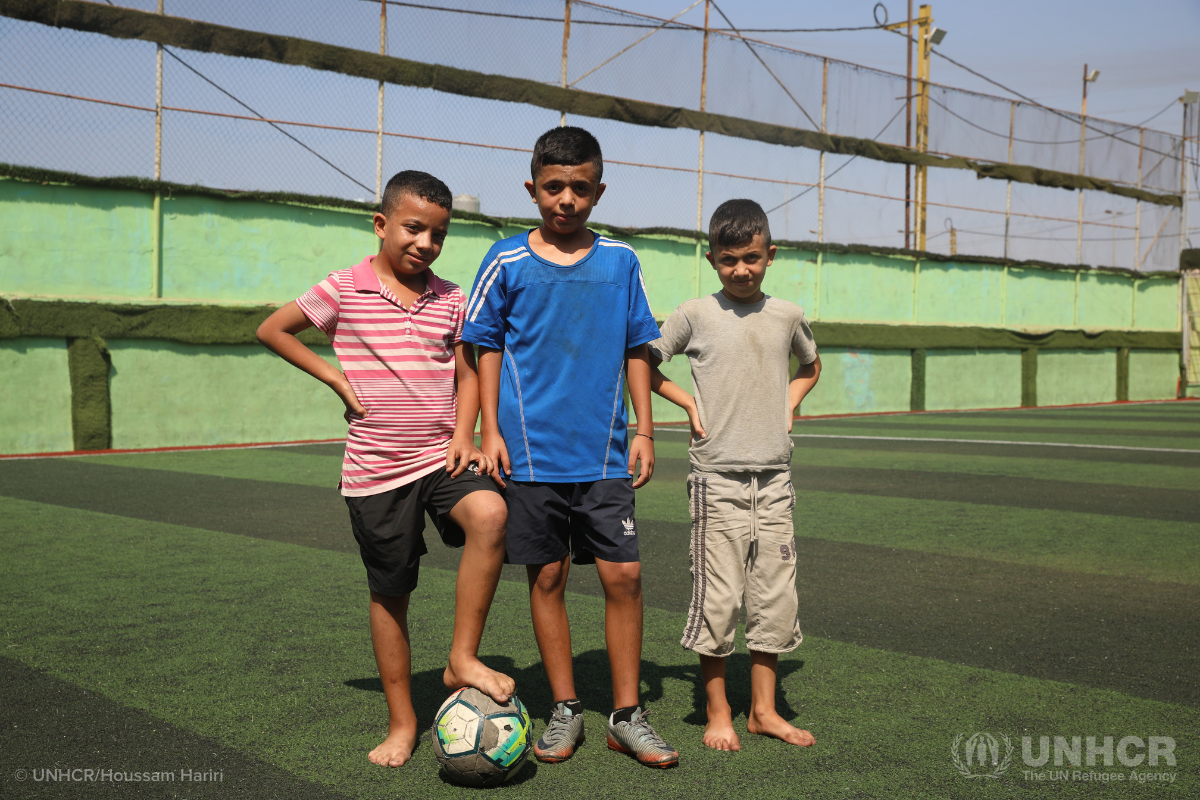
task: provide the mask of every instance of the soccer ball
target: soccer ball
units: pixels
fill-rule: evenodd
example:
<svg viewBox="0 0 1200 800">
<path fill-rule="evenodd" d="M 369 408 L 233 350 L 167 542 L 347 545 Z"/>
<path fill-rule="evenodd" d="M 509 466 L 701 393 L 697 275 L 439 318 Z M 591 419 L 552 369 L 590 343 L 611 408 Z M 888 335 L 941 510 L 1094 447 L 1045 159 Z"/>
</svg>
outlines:
<svg viewBox="0 0 1200 800">
<path fill-rule="evenodd" d="M 533 741 L 533 726 L 526 708 L 515 695 L 506 703 L 498 703 L 478 689 L 467 687 L 453 693 L 439 708 L 431 733 L 434 753 L 450 780 L 463 785 L 477 787 L 497 786 L 513 778 L 521 770 Z"/>
</svg>

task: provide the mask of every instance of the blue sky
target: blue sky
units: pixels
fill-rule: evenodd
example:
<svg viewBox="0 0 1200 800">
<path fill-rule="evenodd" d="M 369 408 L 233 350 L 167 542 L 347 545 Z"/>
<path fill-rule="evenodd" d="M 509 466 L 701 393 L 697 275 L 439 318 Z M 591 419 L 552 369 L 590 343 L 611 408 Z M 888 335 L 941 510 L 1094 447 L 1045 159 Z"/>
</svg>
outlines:
<svg viewBox="0 0 1200 800">
<path fill-rule="evenodd" d="M 976 0 L 942 0 L 931 4 L 936 25 L 949 31 L 939 50 L 1041 103 L 1069 110 L 1079 109 L 1083 64 L 1102 70 L 1099 80 L 1089 88 L 1089 114 L 1129 123 L 1138 123 L 1181 95 L 1185 88 L 1200 89 L 1200 3 L 1183 0 L 1142 0 L 1136 3 L 1107 0 L 1008 0 L 999 3 Z M 832 3 L 794 2 L 790 0 L 726 0 L 720 4 L 737 26 L 750 28 L 841 27 L 871 25 L 873 2 L 861 1 Z M 797 49 L 901 73 L 905 70 L 904 40 L 875 31 L 804 34 L 757 34 L 765 39 Z M 935 59 L 933 77 L 934 81 L 1000 95 L 1000 91 L 943 61 Z M 645 13 L 670 17 L 687 6 L 691 0 L 641 0 L 629 6 Z M 1180 112 L 1173 108 L 1152 123 L 1174 133 L 1180 129 Z M 907 4 L 893 0 L 885 3 L 891 22 L 904 20 Z M 703 3 L 679 20 L 703 25 Z"/>
<path fill-rule="evenodd" d="M 1200 3 L 1164 0 L 1131 4 L 1012 0 L 1003 4 L 947 0 L 933 5 L 936 24 L 949 32 L 940 50 L 1042 103 L 1077 112 L 1083 63 L 1102 71 L 1089 91 L 1089 114 L 1135 124 L 1172 103 L 1186 88 L 1199 89 Z M 376 85 L 370 81 L 264 62 L 180 51 L 181 57 L 269 118 L 367 129 L 368 134 L 293 127 L 289 131 L 354 178 L 349 180 L 265 124 L 172 111 L 164 115 L 163 179 L 225 188 L 280 190 L 368 199 L 375 183 Z M 384 139 L 384 177 L 404 168 L 427 169 L 447 181 L 453 191 L 480 195 L 483 213 L 528 217 L 533 210 L 522 186 L 529 165 L 527 153 L 422 141 L 412 135 L 529 149 L 538 134 L 558 123 L 558 112 L 402 87 L 388 87 L 384 130 L 407 135 Z M 153 114 L 0 89 L 0 161 L 107 175 L 150 175 L 153 168 Z M 154 45 L 0 19 L 0 82 L 145 106 L 154 105 Z M 696 226 L 697 133 L 572 117 L 599 135 L 605 150 L 609 189 L 595 219 L 624 226 Z M 562 24 L 464 15 L 393 6 L 389 10 L 389 54 L 411 59 L 558 83 Z M 379 4 L 368 0 L 165 0 L 167 14 L 372 50 L 378 47 Z M 827 241 L 902 246 L 904 169 L 898 165 L 828 156 L 829 186 L 823 232 Z M 817 181 L 819 157 L 815 152 L 708 135 L 703 219 L 723 198 L 752 196 L 770 210 Z M 699 93 L 699 39 L 694 33 L 662 31 L 582 81 L 581 89 L 695 108 Z M 930 196 L 930 249 L 945 250 L 953 225 L 960 252 L 1003 255 L 1005 184 L 956 170 L 931 171 Z M 1132 226 L 1139 213 L 1131 201 L 1087 192 L 1083 263 L 1174 268 L 1178 239 L 1155 207 L 1140 211 L 1141 243 L 1158 242 L 1150 257 L 1135 253 Z M 710 55 L 709 110 L 809 128 L 799 111 L 739 43 L 714 41 Z M 830 68 L 830 131 L 903 144 L 903 82 L 868 72 Z M 1014 215 L 1010 257 L 1074 262 L 1077 194 L 1016 184 L 1011 201 Z M 721 6 L 740 28 L 871 26 L 873 2 L 805 3 L 777 0 L 723 0 Z M 877 31 L 756 35 L 781 45 L 901 74 L 906 63 L 903 38 Z M 992 135 L 942 115 L 932 149 L 1003 161 L 1010 104 L 960 97 L 949 103 Z M 643 35 L 643 29 L 579 25 L 571 37 L 569 74 L 573 80 Z M 1078 124 L 1039 111 L 1025 138 L 1063 145 L 1026 147 L 1016 160 L 1041 159 L 1052 169 L 1074 171 Z M 165 105 L 239 115 L 250 114 L 168 57 L 165 67 Z M 762 51 L 811 115 L 820 114 L 822 61 Z M 782 238 L 814 239 L 819 219 L 816 190 L 769 214 Z M 561 18 L 564 0 L 415 0 L 435 5 Z M 1087 147 L 1091 174 L 1131 182 L 1137 158 L 1111 152 L 1102 137 Z M 1003 92 L 937 58 L 933 81 L 1001 96 Z M 628 7 L 662 17 L 674 16 L 694 0 L 639 0 Z M 1179 135 L 1180 107 L 1175 103 L 1150 125 Z M 578 18 L 626 20 L 579 6 Z M 122 4 L 153 11 L 156 0 L 121 0 Z M 703 3 L 680 19 L 702 25 Z M 902 20 L 905 7 L 891 3 L 890 20 Z M 626 166 L 617 161 L 662 165 L 668 170 Z"/>
</svg>

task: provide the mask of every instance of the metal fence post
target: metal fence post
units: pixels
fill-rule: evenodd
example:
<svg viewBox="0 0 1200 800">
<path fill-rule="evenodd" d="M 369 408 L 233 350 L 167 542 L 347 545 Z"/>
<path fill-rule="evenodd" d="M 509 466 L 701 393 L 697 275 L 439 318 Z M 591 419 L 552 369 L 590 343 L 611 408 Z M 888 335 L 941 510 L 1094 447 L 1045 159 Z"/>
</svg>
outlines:
<svg viewBox="0 0 1200 800">
<path fill-rule="evenodd" d="M 150 293 L 153 298 L 162 298 L 162 201 L 161 192 L 156 188 L 153 199 L 152 214 L 151 282 Z M 156 49 L 156 82 L 155 127 L 154 179 L 160 182 L 162 174 L 162 127 L 163 105 L 163 45 L 159 43 Z M 164 0 L 158 0 L 156 12 L 160 15 L 164 15 Z"/>
<path fill-rule="evenodd" d="M 378 85 L 377 130 L 376 157 L 376 186 L 375 201 L 381 204 L 383 185 L 383 132 L 385 83 L 381 80 Z M 387 0 L 381 0 L 380 35 L 380 55 L 386 55 L 387 31 Z"/>
<path fill-rule="evenodd" d="M 1140 251 L 1141 200 L 1139 198 L 1135 204 L 1134 263 L 1135 271 L 1139 266 L 1138 262 Z M 1138 180 L 1137 187 L 1141 190 L 1143 181 L 1143 160 L 1145 128 L 1140 128 L 1138 159 Z"/>
<path fill-rule="evenodd" d="M 1009 256 L 1009 245 L 1011 201 L 1012 182 L 1010 178 L 1007 182 L 1006 193 L 1006 201 L 1003 256 L 1006 260 Z M 1010 127 L 1008 145 L 1008 164 L 1013 164 L 1013 147 L 1016 104 L 1014 100 L 1010 105 Z"/>
<path fill-rule="evenodd" d="M 696 231 L 703 231 L 703 200 L 704 178 L 704 155 L 705 133 L 702 128 L 699 133 L 698 158 L 698 169 Z M 703 43 L 701 92 L 699 109 L 702 114 L 705 110 L 706 101 L 707 67 L 709 36 L 709 19 L 711 0 L 705 0 L 705 17 Z"/>
<path fill-rule="evenodd" d="M 570 33 L 571 10 L 572 0 L 565 0 L 563 36 L 561 63 L 561 87 L 565 90 L 568 86 L 568 45 Z M 560 127 L 566 127 L 566 112 L 563 110 L 560 117 Z"/>
<path fill-rule="evenodd" d="M 818 201 L 818 215 L 817 242 L 823 242 L 823 223 L 825 207 L 825 179 L 826 173 L 825 164 L 826 154 L 823 149 L 820 154 L 820 167 Z M 828 68 L 828 58 L 823 58 L 823 67 L 822 97 L 821 120 L 821 133 L 827 133 L 827 90 Z"/>
<path fill-rule="evenodd" d="M 1083 75 L 1083 95 L 1081 113 L 1080 159 L 1079 173 L 1082 177 L 1085 173 L 1086 114 L 1087 87 L 1088 82 L 1088 65 L 1085 63 Z M 1077 243 L 1077 264 L 1082 264 L 1082 245 L 1083 231 L 1084 197 L 1083 190 L 1079 189 L 1078 212 Z"/>
</svg>

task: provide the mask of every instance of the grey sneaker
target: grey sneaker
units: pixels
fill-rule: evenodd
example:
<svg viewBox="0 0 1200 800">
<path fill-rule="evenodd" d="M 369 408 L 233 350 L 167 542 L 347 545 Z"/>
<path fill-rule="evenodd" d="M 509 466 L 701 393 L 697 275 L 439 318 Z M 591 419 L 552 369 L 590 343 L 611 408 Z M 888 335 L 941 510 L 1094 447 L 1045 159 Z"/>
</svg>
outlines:
<svg viewBox="0 0 1200 800">
<path fill-rule="evenodd" d="M 533 751 L 536 758 L 540 761 L 548 763 L 559 763 L 571 757 L 580 743 L 584 740 L 584 722 L 582 714 L 576 715 L 560 701 L 555 707 L 545 730 L 534 746 Z"/>
<path fill-rule="evenodd" d="M 607 743 L 610 749 L 633 756 L 643 765 L 658 768 L 669 768 L 677 765 L 679 758 L 678 751 L 668 745 L 647 721 L 649 710 L 642 710 L 639 706 L 629 722 L 613 723 L 611 714 L 609 720 Z"/>
</svg>

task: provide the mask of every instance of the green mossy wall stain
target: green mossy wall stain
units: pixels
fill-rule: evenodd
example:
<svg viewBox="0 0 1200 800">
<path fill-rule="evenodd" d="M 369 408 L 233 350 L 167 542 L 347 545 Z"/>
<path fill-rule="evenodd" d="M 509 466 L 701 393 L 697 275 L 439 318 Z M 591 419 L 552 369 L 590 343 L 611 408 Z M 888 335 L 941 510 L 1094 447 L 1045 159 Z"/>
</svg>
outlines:
<svg viewBox="0 0 1200 800">
<path fill-rule="evenodd" d="M 93 336 L 67 339 L 68 364 L 70 377 L 71 419 L 74 450 L 100 450 L 112 447 L 112 413 L 109 380 L 111 372 L 111 357 L 106 344 L 97 334 Z"/>
</svg>

